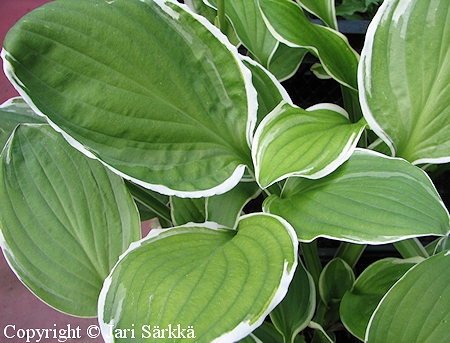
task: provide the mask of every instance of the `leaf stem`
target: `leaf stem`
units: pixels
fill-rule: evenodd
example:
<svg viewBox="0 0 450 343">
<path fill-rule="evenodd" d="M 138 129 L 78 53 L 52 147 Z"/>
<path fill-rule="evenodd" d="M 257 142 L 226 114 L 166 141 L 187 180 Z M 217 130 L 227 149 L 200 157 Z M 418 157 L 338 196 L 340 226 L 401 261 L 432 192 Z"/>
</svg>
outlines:
<svg viewBox="0 0 450 343">
<path fill-rule="evenodd" d="M 336 258 L 340 258 L 343 260 L 352 268 L 355 266 L 365 249 L 367 245 L 361 244 L 356 244 L 344 242 L 342 242 L 340 246 L 336 252 L 334 257 Z"/>
<path fill-rule="evenodd" d="M 218 0 L 217 3 L 217 9 L 218 25 L 219 29 L 224 33 L 226 33 L 226 25 L 227 25 L 225 13 L 225 0 Z"/>
<path fill-rule="evenodd" d="M 418 256 L 423 257 L 428 259 L 429 255 L 421 243 L 417 238 L 410 238 L 412 239 L 408 239 L 394 243 L 395 248 L 399 251 L 403 258 L 410 258 Z"/>
</svg>

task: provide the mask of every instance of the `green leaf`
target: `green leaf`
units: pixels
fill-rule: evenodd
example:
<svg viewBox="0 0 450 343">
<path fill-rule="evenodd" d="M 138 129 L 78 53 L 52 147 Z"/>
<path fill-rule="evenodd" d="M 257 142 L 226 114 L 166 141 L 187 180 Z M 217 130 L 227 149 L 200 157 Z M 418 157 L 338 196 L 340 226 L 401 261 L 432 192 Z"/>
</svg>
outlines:
<svg viewBox="0 0 450 343">
<path fill-rule="evenodd" d="M 247 68 L 251 69 L 253 83 L 257 91 L 258 99 L 257 126 L 263 120 L 266 115 L 282 102 L 293 103 L 285 89 L 269 71 L 255 61 L 247 57 L 242 57 L 242 59 Z"/>
<path fill-rule="evenodd" d="M 231 1 L 225 1 L 225 9 L 226 15 L 230 18 L 237 35 L 242 43 L 256 59 L 260 63 L 267 68 L 271 56 L 276 48 L 277 48 L 278 42 L 270 33 L 265 24 L 258 5 L 258 0 L 235 0 Z M 216 8 L 217 8 L 217 0 L 206 0 Z"/>
<path fill-rule="evenodd" d="M 357 279 L 352 290 L 344 295 L 340 304 L 340 314 L 341 320 L 345 327 L 355 336 L 364 341 L 365 332 L 369 322 L 370 318 L 383 297 L 392 286 L 412 267 L 423 260 L 422 258 L 405 259 L 391 258 L 387 258 L 377 261 L 365 269 Z"/>
<path fill-rule="evenodd" d="M 335 4 L 335 0 L 295 0 L 298 4 L 311 13 L 321 19 L 324 24 L 333 29 L 337 30 L 338 25 L 337 25 Z"/>
<path fill-rule="evenodd" d="M 450 320 L 450 272 L 450 252 L 444 252 L 429 258 L 413 267 L 393 286 L 382 300 L 371 319 L 365 338 L 367 343 L 375 343 L 396 342 L 400 343 L 413 342 L 433 343 L 440 342 L 444 343 L 450 341 L 450 331 L 448 327 Z"/>
<path fill-rule="evenodd" d="M 208 196 L 225 192 L 234 187 L 240 180 L 246 165 L 251 165 L 249 146 L 256 117 L 257 100 L 250 73 L 240 61 L 237 51 L 220 31 L 202 17 L 190 12 L 187 7 L 174 1 L 141 1 L 62 0 L 49 3 L 27 15 L 12 28 L 5 39 L 2 55 L 5 62 L 7 75 L 33 109 L 48 116 L 53 127 L 64 132 L 71 144 L 90 156 L 98 158 L 122 176 L 143 186 L 164 194 L 191 197 Z"/>
<path fill-rule="evenodd" d="M 319 293 L 322 300 L 326 305 L 331 305 L 339 302 L 347 291 L 352 289 L 355 278 L 352 268 L 343 260 L 339 258 L 333 258 L 324 268 L 319 279 Z"/>
<path fill-rule="evenodd" d="M 290 47 L 285 44 L 280 42 L 276 50 L 270 59 L 268 67 L 269 71 L 276 76 L 276 77 L 280 82 L 288 79 L 296 73 L 308 51 L 308 50 L 303 48 L 297 47 Z"/>
<path fill-rule="evenodd" d="M 272 34 L 281 42 L 292 47 L 301 47 L 306 48 L 320 60 L 329 75 L 337 81 L 353 90 L 357 90 L 357 72 L 359 57 L 349 44 L 347 38 L 338 32 L 329 28 L 311 23 L 307 18 L 299 5 L 289 0 L 259 0 L 262 11 L 268 27 Z"/>
<path fill-rule="evenodd" d="M 198 342 L 210 342 L 218 338 L 229 343 L 245 337 L 261 324 L 265 317 L 282 299 L 286 293 L 297 264 L 297 244 L 294 231 L 286 221 L 271 215 L 254 214 L 241 217 L 237 230 L 221 229 L 212 223 L 185 225 L 166 230 L 153 230 L 145 239 L 133 244 L 120 260 L 104 283 L 99 302 L 99 320 L 104 338 L 113 330 L 131 328 L 133 324 L 138 328 L 149 323 L 162 329 L 178 325 L 182 328 L 192 328 Z M 137 333 L 138 340 L 121 340 L 132 342 L 158 342 L 158 338 L 153 336 L 146 340 Z"/>
<path fill-rule="evenodd" d="M 278 306 L 270 313 L 270 317 L 277 330 L 283 334 L 284 342 L 293 342 L 298 333 L 308 326 L 314 314 L 316 306 L 316 295 L 314 282 L 311 276 L 305 268 L 302 263 L 298 264 L 294 277 L 289 287 L 288 293 Z"/>
<path fill-rule="evenodd" d="M 242 340 L 239 341 L 239 343 L 262 343 L 266 342 L 279 343 L 283 343 L 285 342 L 282 335 L 277 330 L 270 322 L 264 321 L 262 325 L 257 328 L 248 336 Z"/>
<path fill-rule="evenodd" d="M 11 134 L 17 125 L 21 123 L 45 123 L 44 119 L 35 114 L 30 108 L 20 97 L 15 97 L 17 98 L 12 98 L 0 105 L 0 151 L 1 151 L 9 138 Z"/>
<path fill-rule="evenodd" d="M 320 104 L 305 110 L 289 104 L 281 104 L 266 117 L 259 126 L 255 134 L 252 150 L 256 177 L 259 184 L 263 188 L 291 176 L 300 176 L 313 179 L 320 178 L 332 172 L 349 158 L 355 148 L 361 134 L 365 127 L 365 122 L 353 124 L 349 121 L 347 113 L 340 107 L 330 104 Z"/>
<path fill-rule="evenodd" d="M 121 178 L 109 171 L 99 162 L 88 158 L 74 149 L 57 133 L 47 125 L 30 125 L 18 126 L 3 152 L 0 173 L 0 202 L 2 206 L 0 221 L 1 234 L 0 239 L 4 254 L 10 266 L 22 282 L 43 301 L 61 311 L 77 316 L 94 317 L 97 312 L 97 300 L 104 280 L 121 255 L 132 242 L 140 239 L 140 223 L 136 207 Z"/>
<path fill-rule="evenodd" d="M 362 54 L 358 78 L 360 90 L 360 99 L 364 115 L 372 129 L 388 144 L 395 155 L 404 158 L 414 164 L 431 163 L 445 163 L 450 161 L 450 109 L 448 105 L 450 100 L 450 46 L 448 16 L 450 9 L 450 2 L 446 0 L 428 1 L 413 0 L 409 1 L 392 0 L 384 2 L 368 29 L 366 41 Z"/>
<path fill-rule="evenodd" d="M 420 169 L 401 159 L 387 157 L 368 150 L 356 149 L 351 158 L 333 173 L 319 180 L 311 180 L 300 178 L 292 178 L 287 181 L 281 197 L 273 196 L 266 199 L 263 205 L 264 211 L 281 216 L 293 225 L 300 240 L 308 242 L 318 237 L 326 237 L 356 243 L 382 244 L 408 238 L 429 235 L 447 235 L 449 231 L 449 214 L 428 176 Z"/>
<path fill-rule="evenodd" d="M 256 183 L 244 180 L 231 190 L 226 193 L 207 198 L 194 199 L 173 197 L 170 197 L 172 221 L 177 226 L 189 223 L 201 223 L 209 221 L 219 224 L 221 226 L 229 228 L 235 228 L 238 220 L 245 205 L 252 199 L 253 199 L 262 192 Z"/>
</svg>

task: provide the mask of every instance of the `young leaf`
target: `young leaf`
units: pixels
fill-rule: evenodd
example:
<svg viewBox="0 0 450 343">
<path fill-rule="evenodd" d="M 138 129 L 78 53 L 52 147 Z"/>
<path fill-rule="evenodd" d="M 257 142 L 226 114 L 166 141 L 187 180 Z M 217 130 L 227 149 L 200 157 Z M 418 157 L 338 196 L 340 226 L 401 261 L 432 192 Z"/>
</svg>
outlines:
<svg viewBox="0 0 450 343">
<path fill-rule="evenodd" d="M 324 268 L 319 279 L 319 293 L 322 300 L 326 305 L 330 306 L 340 301 L 346 292 L 352 289 L 355 278 L 352 268 L 343 260 L 339 258 L 333 258 Z"/>
<path fill-rule="evenodd" d="M 301 47 L 306 48 L 320 60 L 329 75 L 337 81 L 353 90 L 357 90 L 357 70 L 359 58 L 358 54 L 353 50 L 344 36 L 338 32 L 329 28 L 311 23 L 306 17 L 300 6 L 289 0 L 259 0 L 260 5 L 267 25 L 272 34 L 280 41 L 291 47 Z"/>
<path fill-rule="evenodd" d="M 47 125 L 30 125 L 18 126 L 3 152 L 0 173 L 0 201 L 2 208 L 0 219 L 0 240 L 4 255 L 10 266 L 22 282 L 43 301 L 63 312 L 78 316 L 95 317 L 97 312 L 97 300 L 104 280 L 121 255 L 132 242 L 140 239 L 140 221 L 135 205 L 121 178 L 109 171 L 99 162 L 88 158 L 74 149 L 57 133 Z"/>
<path fill-rule="evenodd" d="M 391 287 L 412 267 L 423 260 L 422 258 L 405 259 L 390 258 L 386 258 L 377 261 L 365 269 L 357 279 L 352 290 L 345 294 L 340 304 L 340 314 L 341 320 L 345 327 L 355 336 L 363 340 L 369 321 L 379 302 Z"/>
<path fill-rule="evenodd" d="M 325 237 L 362 244 L 383 244 L 408 238 L 429 235 L 447 235 L 449 231 L 449 214 L 428 176 L 420 169 L 401 159 L 387 157 L 365 149 L 356 149 L 351 158 L 333 173 L 319 180 L 310 180 L 302 178 L 292 178 L 287 181 L 281 197 L 273 195 L 266 199 L 263 205 L 265 211 L 281 216 L 291 223 L 295 229 L 300 240 L 308 242 L 318 237 Z"/>
<path fill-rule="evenodd" d="M 31 109 L 20 97 L 15 97 L 17 98 L 12 98 L 0 105 L 0 151 L 1 151 L 9 138 L 11 134 L 17 125 L 21 123 L 44 123 L 45 121 L 43 118 L 34 113 Z"/>
<path fill-rule="evenodd" d="M 433 343 L 438 342 L 448 342 L 450 338 L 450 332 L 448 325 L 450 318 L 450 272 L 450 252 L 444 252 L 429 258 L 410 269 L 389 291 L 382 300 L 371 318 L 366 334 L 365 341 L 369 343 L 375 343 L 396 342 L 400 343 L 413 342 Z"/>
<path fill-rule="evenodd" d="M 47 115 L 52 126 L 57 130 L 62 131 L 71 144 L 90 156 L 98 158 L 118 174 L 143 186 L 164 194 L 191 197 L 208 196 L 228 191 L 238 183 L 247 165 L 251 164 L 249 147 L 256 118 L 257 100 L 250 73 L 241 62 L 236 49 L 217 28 L 176 1 L 140 1 L 62 0 L 49 3 L 28 14 L 11 29 L 5 39 L 2 55 L 9 78 L 30 106 L 39 113 Z"/>
<path fill-rule="evenodd" d="M 221 341 L 232 342 L 245 337 L 261 324 L 267 314 L 279 303 L 286 293 L 297 264 L 297 244 L 294 230 L 283 219 L 261 213 L 241 217 L 237 230 L 214 228 L 214 223 L 185 225 L 166 230 L 153 230 L 148 237 L 132 245 L 120 260 L 104 283 L 99 302 L 99 320 L 104 337 L 108 343 L 114 339 L 107 337 L 112 330 L 139 327 L 151 323 L 152 327 L 166 328 L 170 325 L 178 325 L 182 328 L 192 328 L 197 342 Z M 152 335 L 146 342 L 160 341 Z"/>
<path fill-rule="evenodd" d="M 284 342 L 293 342 L 298 333 L 307 327 L 307 326 L 313 317 L 316 306 L 316 292 L 314 282 L 311 276 L 305 268 L 302 263 L 299 263 L 286 296 L 281 302 L 270 314 L 272 322 L 278 330 L 283 334 Z"/>
<path fill-rule="evenodd" d="M 446 0 L 428 1 L 413 0 L 409 1 L 394 0 L 384 2 L 369 27 L 361 58 L 358 79 L 360 90 L 360 100 L 364 115 L 371 128 L 388 144 L 395 155 L 404 158 L 414 164 L 431 163 L 445 163 L 450 161 L 450 107 L 448 106 L 450 97 L 450 46 L 448 16 L 450 9 L 450 2 Z"/>
<path fill-rule="evenodd" d="M 268 115 L 260 124 L 255 134 L 252 156 L 254 161 L 256 177 L 258 182 L 263 189 L 275 182 L 285 179 L 291 176 L 300 176 L 313 179 L 322 177 L 332 172 L 349 158 L 355 148 L 361 134 L 365 127 L 365 122 L 353 124 L 349 121 L 347 114 L 342 108 L 331 104 L 321 104 L 305 110 L 292 105 L 282 103 Z"/>
</svg>

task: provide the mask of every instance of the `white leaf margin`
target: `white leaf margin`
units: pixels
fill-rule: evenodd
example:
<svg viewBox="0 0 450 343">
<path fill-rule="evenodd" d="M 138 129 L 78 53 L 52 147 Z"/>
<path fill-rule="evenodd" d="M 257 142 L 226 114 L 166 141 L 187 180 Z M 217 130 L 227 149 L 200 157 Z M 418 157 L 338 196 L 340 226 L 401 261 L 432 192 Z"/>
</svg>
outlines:
<svg viewBox="0 0 450 343">
<path fill-rule="evenodd" d="M 259 318 L 252 318 L 242 322 L 232 330 L 213 340 L 212 343 L 224 343 L 235 342 L 247 336 L 263 323 L 268 314 L 281 302 L 286 295 L 298 264 L 298 241 L 296 233 L 292 226 L 282 217 L 266 213 L 252 213 L 240 217 L 239 221 L 254 216 L 264 216 L 276 219 L 285 227 L 291 239 L 295 258 L 290 270 L 289 267 L 289 261 L 284 260 L 284 271 L 277 289 L 265 311 L 261 314 Z M 214 222 L 206 222 L 204 223 L 190 223 L 183 225 L 166 229 L 159 228 L 151 230 L 147 236 L 138 241 L 131 243 L 128 249 L 121 255 L 105 280 L 99 296 L 98 305 L 98 321 L 102 335 L 106 343 L 114 343 L 114 337 L 110 336 L 111 328 L 115 325 L 115 321 L 120 314 L 120 307 L 115 319 L 108 323 L 104 322 L 103 312 L 107 295 L 112 282 L 112 276 L 116 268 L 119 264 L 128 254 L 137 249 L 144 243 L 149 240 L 156 241 L 174 235 L 183 234 L 192 232 L 190 228 L 195 227 L 199 227 L 218 231 L 223 230 L 230 231 L 228 230 L 236 231 L 233 229 L 227 228 Z M 174 229 L 179 229 L 184 227 L 184 231 L 174 232 Z"/>
<path fill-rule="evenodd" d="M 367 125 L 362 125 L 359 131 L 351 136 L 347 143 L 343 148 L 341 152 L 335 160 L 324 168 L 314 173 L 309 173 L 312 167 L 297 171 L 284 174 L 270 183 L 266 188 L 269 187 L 275 183 L 290 177 L 303 177 L 309 179 L 319 179 L 330 174 L 350 158 L 355 150 L 361 135 L 365 129 Z M 286 102 L 282 102 L 262 120 L 255 133 L 254 141 L 255 141 L 252 147 L 252 157 L 255 169 L 255 174 L 258 184 L 262 187 L 260 183 L 261 163 L 261 155 L 265 147 L 261 147 L 260 138 L 266 125 L 277 119 L 281 109 L 284 105 L 288 104 L 295 108 L 300 108 L 297 106 Z M 349 116 L 347 111 L 338 105 L 330 103 L 322 103 L 311 106 L 305 110 L 308 112 L 313 112 L 319 110 L 328 110 L 340 114 L 349 120 Z"/>
<path fill-rule="evenodd" d="M 13 65 L 8 60 L 17 60 L 3 47 L 0 54 L 3 61 L 3 67 L 5 75 L 23 99 L 34 112 L 45 119 L 52 128 L 63 136 L 70 145 L 88 157 L 98 160 L 113 172 L 123 178 L 139 185 L 143 187 L 165 195 L 172 195 L 184 198 L 196 198 L 213 196 L 225 193 L 235 187 L 244 175 L 246 165 L 238 165 L 230 177 L 217 186 L 208 189 L 193 191 L 184 191 L 173 189 L 161 184 L 152 184 L 135 178 L 120 171 L 103 161 L 97 156 L 87 147 L 72 137 L 52 121 L 42 112 L 38 108 L 27 93 L 26 87 L 15 74 Z M 248 112 L 246 130 L 246 136 L 248 147 L 252 146 L 254 132 L 257 120 L 257 111 L 258 107 L 257 92 L 253 85 L 251 72 L 243 63 L 236 47 L 229 42 L 228 38 L 205 18 L 195 13 L 186 5 L 179 3 L 174 0 L 151 0 L 155 3 L 166 13 L 171 16 L 174 20 L 178 20 L 180 14 L 165 4 L 169 3 L 182 9 L 188 15 L 190 15 L 208 29 L 231 53 L 236 63 L 240 69 L 245 85 L 247 97 L 247 104 Z M 145 3 L 145 0 L 140 1 Z"/>
</svg>

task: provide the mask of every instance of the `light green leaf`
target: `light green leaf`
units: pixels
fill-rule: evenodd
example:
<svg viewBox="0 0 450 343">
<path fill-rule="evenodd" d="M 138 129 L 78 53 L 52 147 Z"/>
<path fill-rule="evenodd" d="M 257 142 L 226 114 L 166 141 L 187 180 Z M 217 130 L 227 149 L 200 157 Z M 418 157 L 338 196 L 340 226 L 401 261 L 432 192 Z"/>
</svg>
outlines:
<svg viewBox="0 0 450 343">
<path fill-rule="evenodd" d="M 335 4 L 335 0 L 295 0 L 298 4 L 311 13 L 321 19 L 324 24 L 333 29 L 337 30 L 338 25 L 337 25 Z"/>
<path fill-rule="evenodd" d="M 324 268 L 319 279 L 319 293 L 322 300 L 328 307 L 339 302 L 347 291 L 352 289 L 355 278 L 352 268 L 343 260 L 339 258 L 333 258 Z"/>
<path fill-rule="evenodd" d="M 450 252 L 444 252 L 429 258 L 413 267 L 393 286 L 382 300 L 371 318 L 365 339 L 369 343 L 377 343 L 394 342 L 398 343 L 415 342 L 427 343 L 448 342 L 450 338 L 450 332 L 448 324 L 450 320 L 450 272 Z"/>
<path fill-rule="evenodd" d="M 357 90 L 357 70 L 359 58 L 358 54 L 352 49 L 348 42 L 347 38 L 338 32 L 329 28 L 311 23 L 307 18 L 299 5 L 289 0 L 258 0 L 268 27 L 271 33 L 281 42 L 292 47 L 301 47 L 306 48 L 320 60 L 329 75 L 337 81 L 353 90 Z"/>
<path fill-rule="evenodd" d="M 371 128 L 388 144 L 395 155 L 404 158 L 414 164 L 431 163 L 445 163 L 450 161 L 450 27 L 448 23 L 448 14 L 450 10 L 450 2 L 446 0 L 426 1 L 414 0 L 408 1 L 395 0 L 384 2 L 369 27 L 360 65 L 358 77 L 360 91 L 360 100 L 364 114 Z"/>
<path fill-rule="evenodd" d="M 370 319 L 378 304 L 383 297 L 392 286 L 412 267 L 424 259 L 418 257 L 411 259 L 386 258 L 375 262 L 365 269 L 357 279 L 352 290 L 344 295 L 340 304 L 340 314 L 341 320 L 345 327 L 355 336 L 364 341 L 365 332 Z"/>
<path fill-rule="evenodd" d="M 212 223 L 185 225 L 166 230 L 153 230 L 145 239 L 133 244 L 120 260 L 104 283 L 99 302 L 99 322 L 106 342 L 114 341 L 106 338 L 111 330 L 130 328 L 133 324 L 138 328 L 149 323 L 160 328 L 178 325 L 182 328 L 192 328 L 198 342 L 211 342 L 216 339 L 226 342 L 236 341 L 245 337 L 261 324 L 267 314 L 279 303 L 286 293 L 297 264 L 297 245 L 295 233 L 288 223 L 281 218 L 263 214 L 255 214 L 241 217 L 237 230 L 221 229 Z M 137 339 L 116 340 L 134 342 L 159 342 L 156 336 L 144 340 L 138 332 Z"/>
<path fill-rule="evenodd" d="M 281 302 L 270 314 L 272 322 L 278 330 L 284 337 L 284 342 L 293 342 L 299 332 L 306 328 L 313 317 L 316 306 L 316 294 L 314 282 L 311 276 L 305 268 L 302 263 L 299 263 L 286 296 Z"/>
<path fill-rule="evenodd" d="M 263 120 L 255 133 L 252 155 L 254 163 L 256 178 L 261 187 L 265 188 L 273 183 L 287 178 L 291 176 L 299 176 L 314 179 L 320 178 L 332 172 L 350 157 L 365 127 L 364 121 L 354 124 L 349 121 L 347 113 L 340 107 L 330 104 L 321 104 L 305 110 L 289 104 L 282 103 Z"/>
<path fill-rule="evenodd" d="M 1 234 L 0 239 L 4 254 L 10 266 L 22 282 L 43 301 L 61 311 L 77 316 L 96 317 L 98 298 L 103 282 L 120 256 L 132 242 L 140 239 L 140 223 L 136 207 L 121 178 L 109 171 L 99 162 L 88 158 L 74 149 L 57 133 L 47 125 L 30 125 L 18 126 L 3 152 L 0 173 L 0 201 L 2 208 L 0 219 Z"/>
<path fill-rule="evenodd" d="M 247 165 L 251 164 L 249 147 L 256 118 L 257 100 L 250 73 L 240 60 L 237 51 L 220 31 L 202 17 L 190 12 L 187 7 L 174 1 L 100 0 L 62 0 L 49 3 L 27 15 L 12 28 L 5 39 L 2 55 L 6 66 L 6 73 L 30 106 L 39 113 L 47 115 L 53 127 L 64 132 L 71 144 L 90 156 L 98 158 L 117 173 L 143 186 L 165 194 L 192 197 L 208 196 L 228 191 L 238 183 Z"/>
<path fill-rule="evenodd" d="M 351 158 L 333 173 L 319 180 L 311 180 L 300 178 L 292 178 L 287 181 L 281 197 L 273 196 L 266 199 L 263 205 L 265 211 L 282 216 L 293 225 L 300 240 L 308 242 L 318 237 L 325 237 L 362 244 L 381 244 L 418 236 L 433 235 L 447 235 L 449 231 L 449 214 L 428 176 L 420 169 L 401 159 L 387 157 L 377 153 L 362 149 L 356 149 Z"/>
<path fill-rule="evenodd" d="M 270 33 L 265 24 L 258 5 L 258 0 L 234 0 L 232 1 L 225 1 L 225 12 L 231 21 L 238 37 L 242 43 L 256 59 L 260 63 L 267 68 L 269 60 L 274 51 L 278 47 L 278 42 Z M 204 0 L 210 3 L 217 9 L 217 0 Z"/>
<path fill-rule="evenodd" d="M 12 98 L 0 105 L 0 151 L 1 151 L 9 138 L 11 134 L 17 125 L 21 123 L 45 123 L 44 119 L 35 114 L 30 108 L 20 97 L 15 97 L 17 98 Z"/>
<path fill-rule="evenodd" d="M 262 325 L 257 328 L 248 336 L 244 339 L 239 341 L 239 343 L 263 343 L 267 342 L 276 343 L 284 343 L 283 336 L 277 330 L 270 322 L 264 321 Z"/>
</svg>

